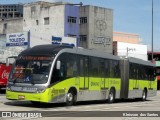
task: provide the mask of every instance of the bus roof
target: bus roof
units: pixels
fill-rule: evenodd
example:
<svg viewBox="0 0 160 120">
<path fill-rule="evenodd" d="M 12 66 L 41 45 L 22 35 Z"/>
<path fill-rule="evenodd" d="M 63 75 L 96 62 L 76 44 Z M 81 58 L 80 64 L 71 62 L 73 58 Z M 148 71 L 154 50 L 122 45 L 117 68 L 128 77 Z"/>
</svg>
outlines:
<svg viewBox="0 0 160 120">
<path fill-rule="evenodd" d="M 141 59 L 130 57 L 128 59 L 130 62 L 140 64 L 149 66 L 147 65 L 152 66 L 156 67 L 155 66 L 155 64 L 153 64 L 153 63 L 149 61 L 145 61 Z"/>
<path fill-rule="evenodd" d="M 49 56 L 53 56 L 59 52 L 61 53 L 66 52 L 78 54 L 83 55 L 98 57 L 106 58 L 111 59 L 119 60 L 121 59 L 117 56 L 115 56 L 106 52 L 101 51 L 94 49 L 86 49 L 74 47 L 67 45 L 53 45 L 50 44 L 46 45 L 41 45 L 35 46 L 31 48 L 25 50 L 20 53 L 19 56 L 28 56 L 26 55 L 32 56 L 36 55 Z"/>
<path fill-rule="evenodd" d="M 38 45 L 31 48 L 25 50 L 20 53 L 19 56 L 24 56 L 29 55 L 33 56 L 31 55 L 41 55 L 52 56 L 59 52 L 61 50 L 65 48 L 74 48 L 72 46 L 66 45 L 54 45 L 48 44 L 46 45 Z"/>
</svg>

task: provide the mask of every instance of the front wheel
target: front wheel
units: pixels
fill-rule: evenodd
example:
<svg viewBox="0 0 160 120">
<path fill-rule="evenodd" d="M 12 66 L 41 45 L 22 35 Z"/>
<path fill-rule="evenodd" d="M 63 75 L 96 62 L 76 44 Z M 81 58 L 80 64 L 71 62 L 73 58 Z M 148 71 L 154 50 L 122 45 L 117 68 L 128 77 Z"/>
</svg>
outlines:
<svg viewBox="0 0 160 120">
<path fill-rule="evenodd" d="M 75 96 L 73 92 L 71 91 L 70 90 L 67 94 L 66 99 L 66 105 L 69 106 L 73 105 Z"/>
<path fill-rule="evenodd" d="M 115 93 L 113 89 L 111 89 L 109 93 L 108 100 L 109 103 L 113 103 L 115 100 Z"/>
</svg>

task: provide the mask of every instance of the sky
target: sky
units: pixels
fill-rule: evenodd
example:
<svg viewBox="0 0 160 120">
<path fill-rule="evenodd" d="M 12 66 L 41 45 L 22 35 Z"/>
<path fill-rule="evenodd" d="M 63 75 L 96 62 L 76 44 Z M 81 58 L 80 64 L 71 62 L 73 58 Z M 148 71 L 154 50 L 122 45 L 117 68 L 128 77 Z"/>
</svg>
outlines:
<svg viewBox="0 0 160 120">
<path fill-rule="evenodd" d="M 123 32 L 137 34 L 139 35 L 141 39 L 141 43 L 148 45 L 148 50 L 151 50 L 152 40 L 152 0 L 40 0 L 42 1 L 46 1 L 53 2 L 60 1 L 67 2 L 78 3 L 82 2 L 84 6 L 85 5 L 91 5 L 103 7 L 113 9 L 113 31 L 119 32 Z M 160 51 L 160 5 L 160 0 L 153 0 L 154 5 L 153 6 L 153 32 L 154 30 L 153 39 L 153 45 L 154 51 Z M 37 0 L 0 0 L 0 4 L 10 4 L 25 3 L 39 1 Z"/>
</svg>

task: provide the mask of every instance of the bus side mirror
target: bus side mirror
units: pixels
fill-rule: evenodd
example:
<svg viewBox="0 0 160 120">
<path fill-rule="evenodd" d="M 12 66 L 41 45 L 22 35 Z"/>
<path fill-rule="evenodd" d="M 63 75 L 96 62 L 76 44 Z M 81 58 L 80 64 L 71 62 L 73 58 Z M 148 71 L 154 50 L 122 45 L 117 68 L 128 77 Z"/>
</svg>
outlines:
<svg viewBox="0 0 160 120">
<path fill-rule="evenodd" d="M 6 58 L 6 66 L 9 66 L 9 58 Z"/>
<path fill-rule="evenodd" d="M 56 69 L 59 70 L 60 70 L 61 65 L 61 61 L 57 61 L 56 65 Z"/>
</svg>

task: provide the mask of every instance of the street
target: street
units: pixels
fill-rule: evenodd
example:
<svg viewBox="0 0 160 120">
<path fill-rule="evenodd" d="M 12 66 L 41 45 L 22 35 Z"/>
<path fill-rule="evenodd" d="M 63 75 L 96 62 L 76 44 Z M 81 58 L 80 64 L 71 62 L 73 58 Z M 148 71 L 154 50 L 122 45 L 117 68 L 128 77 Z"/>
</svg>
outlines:
<svg viewBox="0 0 160 120">
<path fill-rule="evenodd" d="M 41 114 L 42 115 L 38 116 L 43 118 L 32 118 L 40 120 L 43 119 L 43 120 L 56 119 L 62 120 L 65 119 L 83 119 L 87 120 L 92 118 L 93 119 L 107 119 L 105 118 L 116 120 L 152 120 L 159 119 L 160 115 L 160 112 L 157 113 L 157 111 L 160 111 L 160 106 L 159 102 L 160 96 L 160 91 L 157 91 L 157 96 L 149 98 L 144 102 L 137 100 L 129 99 L 131 100 L 116 100 L 114 104 L 109 104 L 104 101 L 81 102 L 77 103 L 77 105 L 75 106 L 68 107 L 63 104 L 46 104 L 34 105 L 31 103 L 27 101 L 18 101 L 6 100 L 5 95 L 5 93 L 1 93 L 0 96 L 0 107 L 2 112 L 6 111 L 10 111 L 15 112 L 13 111 L 23 112 L 27 111 L 32 112 L 37 112 Z M 3 116 L 2 120 L 14 119 L 18 119 L 16 118 L 4 118 Z M 20 116 L 18 120 L 20 120 L 25 118 L 20 118 L 26 116 Z M 142 116 L 136 116 L 136 114 L 142 114 Z M 143 115 L 147 115 L 149 117 L 142 117 Z M 24 119 L 30 119 L 27 117 Z M 16 117 L 15 115 L 14 113 L 14 117 Z M 158 118 L 157 116 L 158 113 Z"/>
</svg>

